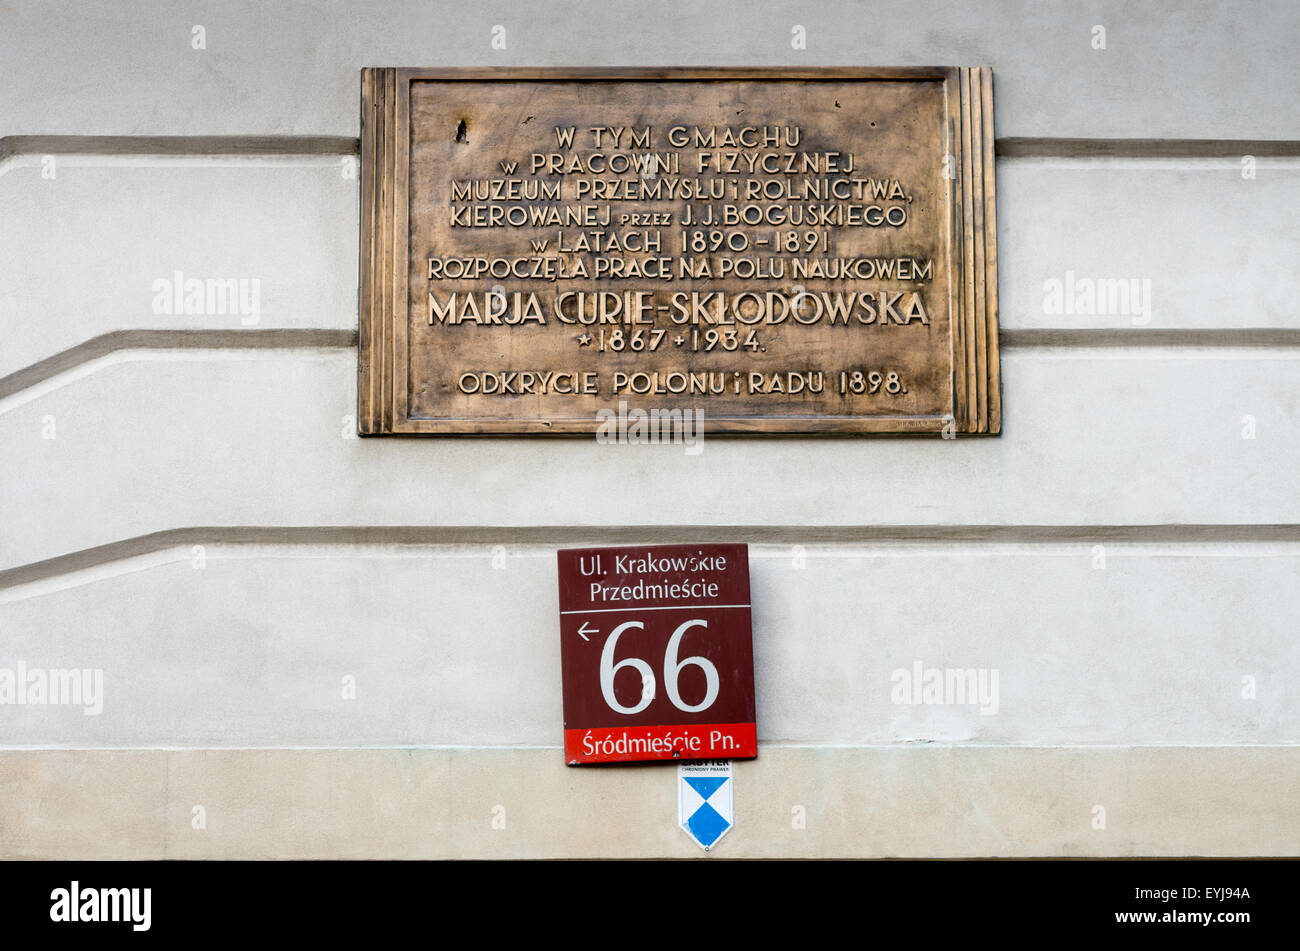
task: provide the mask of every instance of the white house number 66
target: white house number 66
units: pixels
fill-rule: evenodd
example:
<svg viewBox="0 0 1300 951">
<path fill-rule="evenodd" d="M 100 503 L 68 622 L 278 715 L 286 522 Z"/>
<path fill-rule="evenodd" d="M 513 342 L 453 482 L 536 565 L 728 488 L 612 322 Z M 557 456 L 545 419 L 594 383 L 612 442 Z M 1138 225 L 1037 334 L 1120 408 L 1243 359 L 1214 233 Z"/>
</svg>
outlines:
<svg viewBox="0 0 1300 951">
<path fill-rule="evenodd" d="M 694 618 L 679 625 L 668 642 L 663 661 L 664 686 L 671 703 L 680 710 L 692 713 L 702 711 L 710 707 L 716 699 L 719 691 L 719 677 L 715 667 L 706 657 L 694 656 L 678 660 L 679 645 L 687 631 L 696 627 L 707 628 L 707 621 Z M 601 656 L 599 676 L 603 698 L 610 708 L 621 714 L 630 715 L 641 712 L 651 703 L 655 695 L 655 677 L 649 665 L 641 658 L 629 657 L 615 664 L 613 660 L 616 643 L 623 632 L 629 629 L 645 629 L 641 621 L 628 621 L 614 629 L 605 642 Z M 640 701 L 634 706 L 626 706 L 619 703 L 614 692 L 614 682 L 617 672 L 624 667 L 631 667 L 641 675 L 643 687 Z M 693 705 L 683 702 L 678 690 L 678 676 L 681 669 L 693 665 L 699 667 L 705 675 L 706 689 L 704 698 L 700 703 Z"/>
</svg>

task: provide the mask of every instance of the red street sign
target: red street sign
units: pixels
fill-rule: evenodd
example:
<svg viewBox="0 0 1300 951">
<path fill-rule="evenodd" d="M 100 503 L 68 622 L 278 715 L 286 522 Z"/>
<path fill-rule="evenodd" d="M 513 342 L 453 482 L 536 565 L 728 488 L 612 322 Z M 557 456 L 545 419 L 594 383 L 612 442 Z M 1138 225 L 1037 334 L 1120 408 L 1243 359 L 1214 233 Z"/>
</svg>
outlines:
<svg viewBox="0 0 1300 951">
<path fill-rule="evenodd" d="M 563 550 L 558 551 L 560 617 L 566 762 L 570 765 L 641 760 L 741 759 L 757 757 L 747 545 L 685 545 Z"/>
</svg>

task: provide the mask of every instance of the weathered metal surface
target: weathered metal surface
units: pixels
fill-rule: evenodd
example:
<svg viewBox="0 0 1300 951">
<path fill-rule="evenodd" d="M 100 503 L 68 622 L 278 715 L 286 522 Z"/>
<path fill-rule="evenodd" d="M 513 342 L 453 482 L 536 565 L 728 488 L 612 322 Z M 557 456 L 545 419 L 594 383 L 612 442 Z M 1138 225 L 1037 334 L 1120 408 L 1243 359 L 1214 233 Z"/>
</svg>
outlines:
<svg viewBox="0 0 1300 951">
<path fill-rule="evenodd" d="M 988 69 L 910 68 L 795 70 L 363 70 L 361 306 L 358 428 L 369 433 L 594 433 L 641 411 L 712 433 L 996 433 L 1000 431 L 991 80 Z"/>
</svg>

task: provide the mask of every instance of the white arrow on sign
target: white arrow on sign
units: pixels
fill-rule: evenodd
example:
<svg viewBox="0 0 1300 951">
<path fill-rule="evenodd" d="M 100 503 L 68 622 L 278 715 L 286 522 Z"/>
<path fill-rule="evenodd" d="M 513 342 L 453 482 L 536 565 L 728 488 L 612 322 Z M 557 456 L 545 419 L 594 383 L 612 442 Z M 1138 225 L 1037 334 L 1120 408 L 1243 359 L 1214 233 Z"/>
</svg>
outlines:
<svg viewBox="0 0 1300 951">
<path fill-rule="evenodd" d="M 584 641 L 589 641 L 588 635 L 599 633 L 597 629 L 593 628 L 588 631 L 588 622 L 584 622 L 577 632 L 581 636 L 583 637 Z"/>
</svg>

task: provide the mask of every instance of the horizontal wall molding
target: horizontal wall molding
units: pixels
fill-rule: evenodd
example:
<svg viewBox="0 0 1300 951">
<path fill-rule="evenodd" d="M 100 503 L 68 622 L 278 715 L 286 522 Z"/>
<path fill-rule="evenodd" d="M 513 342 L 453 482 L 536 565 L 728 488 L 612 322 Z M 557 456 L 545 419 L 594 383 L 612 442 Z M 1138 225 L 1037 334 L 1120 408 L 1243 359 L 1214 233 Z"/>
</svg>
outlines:
<svg viewBox="0 0 1300 951">
<path fill-rule="evenodd" d="M 232 156 L 274 156 L 359 155 L 359 138 L 343 136 L 276 135 L 225 136 L 36 135 L 0 136 L 0 161 L 21 155 L 45 155 L 190 156 L 209 157 Z"/>
<path fill-rule="evenodd" d="M 1217 349 L 1256 348 L 1281 349 L 1300 348 L 1300 328 L 1243 328 L 1187 329 L 1132 327 L 1112 327 L 1108 328 L 1022 328 L 1002 330 L 999 335 L 1001 348 L 1028 350 L 1046 348 L 1110 349 L 1117 348 L 1198 348 Z"/>
<path fill-rule="evenodd" d="M 200 526 L 163 530 L 0 571 L 0 591 L 175 548 L 186 552 L 194 545 L 293 546 L 307 549 L 324 546 L 377 546 L 550 545 L 568 547 L 682 543 L 706 534 L 712 543 L 744 543 L 758 545 L 1081 545 L 1107 544 L 1176 546 L 1300 544 L 1300 524 L 1073 525 L 753 526 L 681 525 L 625 526 Z"/>
<path fill-rule="evenodd" d="M 1014 158 L 1222 158 L 1239 159 L 1246 155 L 1261 157 L 1300 157 L 1300 140 L 1171 139 L 1037 138 L 1005 137 L 994 140 L 997 157 Z"/>
<path fill-rule="evenodd" d="M 142 135 L 12 135 L 0 137 L 0 161 L 20 155 L 227 156 L 359 155 L 359 137 L 319 135 L 186 135 L 164 136 Z M 1009 158 L 1239 158 L 1245 155 L 1275 158 L 1300 157 L 1300 140 L 1219 139 L 1055 138 L 1002 137 L 995 139 L 995 156 Z"/>
<path fill-rule="evenodd" d="M 141 329 L 112 331 L 51 356 L 21 370 L 0 377 L 0 400 L 111 354 L 134 350 L 166 351 L 221 350 L 331 350 L 355 348 L 358 337 L 356 330 L 320 328 L 214 329 Z M 1195 349 L 1300 349 L 1300 328 L 1178 329 L 1149 328 L 1096 328 L 1088 329 L 1012 329 L 999 332 L 1001 350 L 1154 348 Z"/>
<path fill-rule="evenodd" d="M 0 378 L 0 400 L 67 371 L 114 353 L 127 350 L 184 350 L 207 349 L 219 350 L 314 349 L 337 349 L 357 346 L 357 332 L 330 328 L 270 328 L 238 330 L 216 329 L 161 330 L 145 329 L 111 331 L 56 354 L 24 369 Z"/>
</svg>

